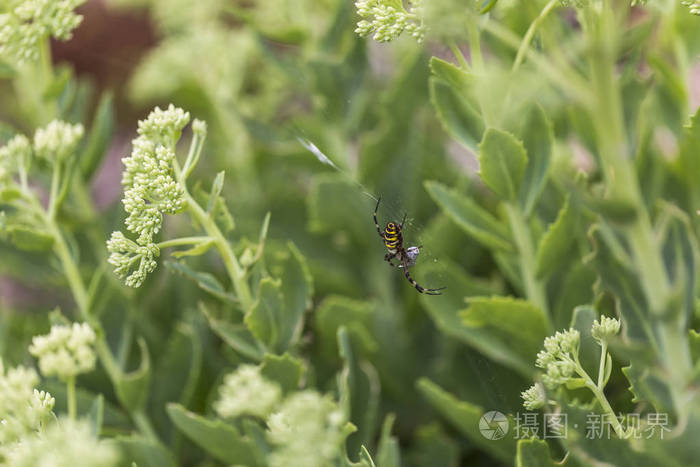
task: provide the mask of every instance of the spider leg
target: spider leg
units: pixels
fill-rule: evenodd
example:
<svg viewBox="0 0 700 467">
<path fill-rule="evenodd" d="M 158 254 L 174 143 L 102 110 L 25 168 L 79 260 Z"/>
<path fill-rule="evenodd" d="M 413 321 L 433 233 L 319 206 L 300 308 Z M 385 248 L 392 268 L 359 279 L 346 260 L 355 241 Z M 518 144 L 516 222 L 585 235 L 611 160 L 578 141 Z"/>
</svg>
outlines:
<svg viewBox="0 0 700 467">
<path fill-rule="evenodd" d="M 398 267 L 392 261 L 392 259 L 396 257 L 398 253 L 399 252 L 396 252 L 392 253 L 387 253 L 384 258 L 392 267 Z"/>
<path fill-rule="evenodd" d="M 377 201 L 373 215 L 373 217 L 377 231 L 379 235 L 383 240 L 384 236 L 384 235 L 378 223 L 377 218 L 377 213 L 379 205 L 381 200 L 381 196 L 380 196 Z"/>
<path fill-rule="evenodd" d="M 400 228 L 403 229 L 404 224 L 406 220 L 407 214 L 406 212 L 403 217 L 402 222 L 400 224 Z"/>
<path fill-rule="evenodd" d="M 430 295 L 442 295 L 439 291 L 444 289 L 447 287 L 435 288 L 424 288 L 417 283 L 411 276 L 408 270 L 407 261 L 405 255 L 401 255 L 401 259 L 404 271 L 404 274 L 409 282 L 415 287 L 418 292 Z"/>
</svg>

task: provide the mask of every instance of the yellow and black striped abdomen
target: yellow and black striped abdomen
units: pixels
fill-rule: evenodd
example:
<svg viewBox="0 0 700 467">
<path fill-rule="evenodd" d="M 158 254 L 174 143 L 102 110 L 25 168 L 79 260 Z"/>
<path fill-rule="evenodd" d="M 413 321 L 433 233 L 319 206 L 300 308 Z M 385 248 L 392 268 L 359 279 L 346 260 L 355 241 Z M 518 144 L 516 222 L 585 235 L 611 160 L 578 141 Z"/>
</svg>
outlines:
<svg viewBox="0 0 700 467">
<path fill-rule="evenodd" d="M 401 247 L 402 241 L 401 228 L 396 224 L 390 221 L 387 225 L 384 231 L 384 243 L 388 250 L 392 252 L 396 250 Z"/>
</svg>

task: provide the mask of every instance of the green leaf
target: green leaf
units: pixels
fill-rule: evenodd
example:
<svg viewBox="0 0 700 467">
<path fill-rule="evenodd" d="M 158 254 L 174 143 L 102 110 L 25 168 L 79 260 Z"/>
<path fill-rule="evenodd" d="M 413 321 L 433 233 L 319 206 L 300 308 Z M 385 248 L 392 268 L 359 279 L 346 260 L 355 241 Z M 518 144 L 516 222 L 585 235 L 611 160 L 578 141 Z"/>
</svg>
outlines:
<svg viewBox="0 0 700 467">
<path fill-rule="evenodd" d="M 212 213 L 222 191 L 224 182 L 225 171 L 218 172 L 212 185 L 211 191 L 209 195 L 207 207 L 206 212 L 210 214 Z"/>
<path fill-rule="evenodd" d="M 113 103 L 113 96 L 111 92 L 106 92 L 101 96 L 100 101 L 97 107 L 86 143 L 79 157 L 79 163 L 80 171 L 84 179 L 89 179 L 92 175 L 102 159 L 105 155 L 111 143 L 115 127 Z"/>
<path fill-rule="evenodd" d="M 563 206 L 559 212 L 555 221 L 551 224 L 546 232 L 541 239 L 538 247 L 536 261 L 536 276 L 541 279 L 552 273 L 568 259 L 570 259 L 572 246 L 575 241 L 577 230 L 577 217 L 571 204 L 568 195 Z"/>
<path fill-rule="evenodd" d="M 173 257 L 178 258 L 186 257 L 191 256 L 199 256 L 205 253 L 215 245 L 214 239 L 210 239 L 202 242 L 189 249 L 183 250 L 174 251 L 171 253 Z"/>
<path fill-rule="evenodd" d="M 364 223 L 348 223 L 347 218 L 366 219 L 371 222 L 371 208 L 368 207 L 366 198 L 354 183 L 349 180 L 344 176 L 333 174 L 326 174 L 315 177 L 315 183 L 308 198 L 308 216 L 309 230 L 316 232 L 334 232 L 338 230 L 350 232 L 355 238 L 368 239 L 371 232 Z M 337 209 L 340 205 L 343 209 Z"/>
<path fill-rule="evenodd" d="M 615 239 L 600 226 L 595 226 L 588 232 L 593 245 L 594 252 L 589 258 L 594 269 L 598 272 L 603 290 L 607 290 L 613 293 L 619 302 L 618 309 L 623 321 L 623 333 L 630 339 L 642 342 L 652 342 L 655 338 L 650 326 L 650 310 L 641 287 L 638 273 L 629 259 L 615 243 Z"/>
<path fill-rule="evenodd" d="M 452 189 L 446 187 L 438 182 L 428 181 L 424 184 L 429 194 L 447 216 L 476 240 L 488 248 L 507 251 L 514 251 L 507 226 L 478 205 L 472 200 Z"/>
<path fill-rule="evenodd" d="M 0 190 L 0 203 L 10 203 L 16 199 L 21 198 L 22 194 L 21 190 L 17 186 L 12 185 L 8 186 L 3 186 Z"/>
<path fill-rule="evenodd" d="M 578 330 L 580 335 L 579 356 L 579 360 L 583 368 L 590 375 L 596 375 L 596 381 L 599 368 L 600 356 L 601 348 L 597 341 L 592 337 L 591 331 L 594 320 L 599 319 L 599 314 L 592 306 L 579 306 L 574 309 L 569 327 Z"/>
<path fill-rule="evenodd" d="M 304 321 L 304 313 L 311 307 L 311 297 L 313 293 L 313 279 L 309 271 L 305 258 L 295 245 L 291 241 L 286 244 L 290 253 L 282 263 L 281 287 L 284 303 L 284 311 L 280 325 L 278 340 L 278 350 L 284 351 L 297 342 L 301 334 Z"/>
<path fill-rule="evenodd" d="M 227 344 L 242 355 L 255 361 L 262 361 L 265 351 L 261 343 L 257 341 L 246 325 L 242 323 L 234 324 L 222 320 L 216 319 L 209 313 L 204 304 L 200 302 L 199 307 L 202 312 L 205 316 L 211 329 Z"/>
<path fill-rule="evenodd" d="M 304 368 L 301 360 L 297 359 L 286 353 L 281 356 L 267 353 L 264 357 L 260 370 L 262 375 L 268 379 L 279 384 L 284 392 L 291 392 L 299 389 L 301 384 Z"/>
<path fill-rule="evenodd" d="M 581 263 L 575 263 L 572 267 L 565 272 L 563 277 L 557 276 L 556 279 L 561 281 L 554 284 L 558 292 L 554 300 L 553 311 L 553 324 L 555 329 L 561 329 L 570 325 L 572 311 L 578 306 L 592 303 L 594 298 L 593 287 L 597 277 L 595 272 L 589 265 Z"/>
<path fill-rule="evenodd" d="M 482 435 L 479 429 L 479 423 L 486 410 L 464 401 L 459 400 L 426 378 L 421 378 L 417 383 L 417 388 L 427 400 L 432 407 L 473 443 L 499 460 L 506 462 L 512 462 L 516 454 L 516 440 L 513 436 L 508 434 L 500 439 L 488 439 Z M 510 423 L 511 429 L 514 424 Z"/>
<path fill-rule="evenodd" d="M 203 290 L 225 302 L 233 303 L 237 302 L 236 298 L 225 290 L 223 285 L 212 275 L 208 273 L 193 270 L 182 261 L 165 261 L 164 263 L 167 268 L 182 275 L 186 278 L 194 282 Z"/>
<path fill-rule="evenodd" d="M 543 110 L 539 105 L 535 104 L 528 113 L 523 124 L 520 134 L 528 159 L 519 194 L 520 205 L 525 215 L 529 216 L 536 202 L 542 191 L 547 180 L 551 157 L 553 142 L 553 132 L 551 124 Z"/>
<path fill-rule="evenodd" d="M 345 363 L 344 370 L 339 377 L 341 400 L 346 400 L 349 405 L 350 422 L 358 429 L 348 437 L 347 448 L 349 452 L 358 452 L 361 446 L 369 443 L 374 437 L 375 424 L 378 410 L 380 386 L 378 376 L 373 366 L 367 361 L 360 362 L 350 340 L 346 328 L 340 327 L 337 335 L 340 352 Z"/>
<path fill-rule="evenodd" d="M 520 439 L 517 444 L 517 450 L 516 467 L 555 467 L 556 463 L 551 459 L 549 447 L 546 441 L 538 439 Z"/>
<path fill-rule="evenodd" d="M 189 404 L 195 394 L 202 373 L 203 359 L 203 347 L 200 336 L 195 327 L 188 322 L 178 322 L 163 348 L 163 355 L 158 359 L 154 372 L 154 381 L 167 381 L 167 384 L 154 384 L 149 406 L 157 409 L 152 417 L 158 431 L 169 431 L 170 423 L 164 410 L 168 401 L 177 401 L 185 405 Z"/>
<path fill-rule="evenodd" d="M 430 99 L 445 130 L 460 143 L 476 153 L 478 143 L 485 129 L 485 124 L 477 105 L 473 100 L 468 98 L 465 88 L 455 86 L 457 77 L 455 73 L 450 73 L 447 81 L 436 76 L 431 77 L 429 81 Z M 437 65 L 436 69 L 442 74 L 447 74 L 445 67 Z"/>
<path fill-rule="evenodd" d="M 484 332 L 480 327 L 467 325 L 460 316 L 459 310 L 463 308 L 465 297 L 482 295 L 489 292 L 475 280 L 464 273 L 458 266 L 443 260 L 440 264 L 424 264 L 423 273 L 426 277 L 433 277 L 439 273 L 441 282 L 447 289 L 454 292 L 436 296 L 425 296 L 421 295 L 420 300 L 435 324 L 442 332 L 467 344 L 493 360 L 511 368 L 530 378 L 534 372 L 534 357 L 524 355 L 512 349 L 509 342 L 504 342 L 502 334 Z M 541 318 L 536 317 L 533 328 L 533 334 L 539 332 Z M 534 315 L 534 311 L 525 311 L 526 316 Z M 516 304 L 518 310 L 527 309 L 527 306 L 520 307 Z"/>
<path fill-rule="evenodd" d="M 429 66 L 433 75 L 443 80 L 451 86 L 454 90 L 467 92 L 473 84 L 473 77 L 470 73 L 463 70 L 451 63 L 434 56 L 430 60 Z"/>
<path fill-rule="evenodd" d="M 139 346 L 141 355 L 141 361 L 138 369 L 129 373 L 122 373 L 115 382 L 115 390 L 120 401 L 123 405 L 131 411 L 143 409 L 148 398 L 151 372 L 150 367 L 150 355 L 145 341 L 140 337 L 137 342 Z"/>
<path fill-rule="evenodd" d="M 12 242 L 18 249 L 26 251 L 48 251 L 53 247 L 54 237 L 33 227 L 19 224 L 10 224 L 6 229 Z"/>
<path fill-rule="evenodd" d="M 481 177 L 484 183 L 503 199 L 508 200 L 514 200 L 519 192 L 528 159 L 522 142 L 511 134 L 494 128 L 489 128 L 485 133 L 483 139 L 479 145 L 479 157 Z"/>
<path fill-rule="evenodd" d="M 102 394 L 98 394 L 95 398 L 92 404 L 88 413 L 87 420 L 88 420 L 93 434 L 96 438 L 99 437 L 102 428 L 104 409 L 104 398 Z"/>
<path fill-rule="evenodd" d="M 220 420 L 210 420 L 187 410 L 182 405 L 170 403 L 167 407 L 167 412 L 175 426 L 194 442 L 207 452 L 220 461 L 230 465 L 263 466 L 262 455 L 252 440 L 242 435 L 235 427 Z"/>
<path fill-rule="evenodd" d="M 426 425 L 418 427 L 415 432 L 414 443 L 411 449 L 410 458 L 413 461 L 408 465 L 439 467 L 456 467 L 459 465 L 460 449 L 457 441 L 445 434 L 442 424 L 436 421 Z"/>
<path fill-rule="evenodd" d="M 266 277 L 260 281 L 256 302 L 246 314 L 244 318 L 245 323 L 252 334 L 269 349 L 274 349 L 279 337 L 279 330 L 284 310 L 284 304 L 281 289 L 281 281 Z"/>
<path fill-rule="evenodd" d="M 396 417 L 392 414 L 386 415 L 386 417 L 382 426 L 382 430 L 377 449 L 377 467 L 401 467 L 401 459 L 399 445 L 397 438 L 391 435 L 392 428 Z"/>
<path fill-rule="evenodd" d="M 511 359 L 524 359 L 524 364 L 529 361 L 531 366 L 548 332 L 548 327 L 542 311 L 529 302 L 508 297 L 477 297 L 468 299 L 469 307 L 461 313 L 462 320 L 466 326 L 481 334 L 483 340 L 489 342 L 491 348 L 500 348 L 502 352 L 508 352 L 512 353 Z"/>
<path fill-rule="evenodd" d="M 121 467 L 134 467 L 135 465 L 139 467 L 174 467 L 178 465 L 171 452 L 162 445 L 142 436 L 132 436 L 126 437 L 120 436 L 102 441 L 107 444 L 115 446 L 120 451 L 121 455 L 119 465 Z"/>
<path fill-rule="evenodd" d="M 700 333 L 690 328 L 688 338 L 689 338 L 689 342 L 691 358 L 693 362 L 700 362 Z"/>
<path fill-rule="evenodd" d="M 642 402 L 647 402 L 651 404 L 657 412 L 662 413 L 673 407 L 672 396 L 667 384 L 666 372 L 653 366 L 631 362 L 629 366 L 622 368 L 622 372 L 630 383 L 629 391 L 635 396 L 631 401 L 635 403 Z"/>
<path fill-rule="evenodd" d="M 377 349 L 377 344 L 369 330 L 374 307 L 368 302 L 356 300 L 341 296 L 330 295 L 315 309 L 315 329 L 317 333 L 322 351 L 321 355 L 332 358 L 338 355 L 337 338 L 337 331 L 342 326 L 346 328 L 354 347 L 363 355 L 373 352 Z"/>
</svg>

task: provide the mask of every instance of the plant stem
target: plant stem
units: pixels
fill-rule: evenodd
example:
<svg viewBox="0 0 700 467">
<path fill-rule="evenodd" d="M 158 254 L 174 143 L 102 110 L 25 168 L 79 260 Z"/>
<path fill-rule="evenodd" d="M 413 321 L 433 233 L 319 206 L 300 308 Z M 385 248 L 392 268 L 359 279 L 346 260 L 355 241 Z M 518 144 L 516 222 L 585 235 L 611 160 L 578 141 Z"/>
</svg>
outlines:
<svg viewBox="0 0 700 467">
<path fill-rule="evenodd" d="M 71 376 L 66 383 L 67 387 L 67 402 L 69 418 L 72 420 L 76 420 L 76 406 L 75 383 L 75 376 Z"/>
<path fill-rule="evenodd" d="M 116 362 L 106 340 L 104 332 L 98 320 L 91 316 L 88 307 L 88 294 L 77 266 L 74 261 L 64 237 L 54 219 L 50 217 L 41 207 L 36 199 L 32 197 L 32 205 L 42 216 L 48 231 L 54 237 L 54 251 L 60 262 L 65 276 L 77 306 L 80 317 L 91 325 L 96 331 L 97 338 L 95 342 L 96 351 L 103 366 L 112 384 L 116 385 L 122 375 L 122 371 Z M 131 412 L 131 416 L 143 434 L 156 441 L 159 440 L 150 426 L 149 420 L 145 417 L 141 420 L 137 420 L 137 412 Z"/>
<path fill-rule="evenodd" d="M 675 410 L 678 415 L 684 413 L 683 393 L 685 389 L 688 375 L 692 369 L 685 328 L 682 320 L 659 318 L 666 313 L 671 289 L 659 246 L 656 241 L 648 211 L 644 203 L 634 167 L 629 158 L 620 93 L 616 80 L 616 57 L 617 45 L 614 39 L 620 36 L 610 0 L 603 0 L 602 7 L 598 13 L 589 7 L 583 9 L 584 28 L 589 36 L 589 54 L 588 61 L 595 98 L 592 102 L 591 115 L 596 130 L 601 163 L 610 198 L 630 204 L 635 208 L 636 218 L 623 228 L 627 234 L 641 285 L 650 310 L 650 317 L 658 319 L 658 335 L 661 346 L 659 358 L 669 375 L 669 387 Z"/>
<path fill-rule="evenodd" d="M 468 63 L 465 58 L 464 55 L 459 47 L 454 41 L 450 41 L 449 46 L 452 52 L 459 63 L 462 70 L 468 71 L 469 67 Z"/>
<path fill-rule="evenodd" d="M 604 394 L 603 390 L 596 385 L 580 364 L 577 357 L 573 360 L 571 360 L 574 364 L 576 373 L 585 380 L 585 385 L 591 390 L 598 401 L 600 403 L 604 413 L 610 418 L 612 426 L 618 437 L 622 439 L 626 437 L 626 433 Z"/>
<path fill-rule="evenodd" d="M 559 2 L 559 0 L 550 0 L 545 6 L 537 17 L 533 20 L 525 34 L 518 49 L 513 65 L 512 70 L 513 72 L 517 71 L 525 56 L 525 54 L 534 35 L 536 30 L 546 17 L 554 8 Z"/>
<path fill-rule="evenodd" d="M 157 245 L 159 249 L 162 249 L 171 247 L 187 245 L 203 243 L 207 241 L 215 240 L 211 237 L 207 236 L 192 236 L 190 237 L 183 237 L 169 240 L 158 243 Z"/>
<path fill-rule="evenodd" d="M 536 260 L 534 251 L 534 247 L 528 227 L 524 217 L 518 206 L 513 203 L 509 202 L 505 204 L 511 229 L 520 257 L 520 265 L 527 299 L 539 307 L 542 312 L 549 329 L 552 330 L 552 324 L 547 301 L 544 284 L 536 278 Z"/>
<path fill-rule="evenodd" d="M 598 379 L 597 385 L 598 389 L 602 391 L 604 382 L 605 366 L 607 359 L 607 349 L 608 345 L 606 341 L 603 341 L 601 345 L 601 356 L 599 368 Z"/>
<path fill-rule="evenodd" d="M 56 161 L 53 167 L 51 184 L 50 189 L 50 193 L 48 205 L 48 217 L 54 220 L 56 213 L 58 197 L 58 190 L 60 182 L 61 170 L 61 162 Z"/>
<path fill-rule="evenodd" d="M 202 227 L 214 243 L 221 256 L 238 298 L 244 311 L 247 311 L 253 304 L 253 298 L 248 284 L 246 278 L 246 272 L 240 265 L 229 243 L 220 230 L 213 219 L 193 198 L 187 190 L 183 180 L 181 180 L 189 212 Z"/>
</svg>

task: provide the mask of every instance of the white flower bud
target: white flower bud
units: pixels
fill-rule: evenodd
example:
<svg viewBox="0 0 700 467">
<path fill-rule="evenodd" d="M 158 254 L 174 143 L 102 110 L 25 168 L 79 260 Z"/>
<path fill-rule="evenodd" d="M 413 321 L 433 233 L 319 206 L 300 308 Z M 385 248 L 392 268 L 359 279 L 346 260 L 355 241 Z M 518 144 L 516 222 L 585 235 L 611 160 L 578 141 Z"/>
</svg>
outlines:
<svg viewBox="0 0 700 467">
<path fill-rule="evenodd" d="M 39 367 L 42 374 L 47 377 L 55 375 L 63 381 L 82 373 L 86 373 L 94 369 L 96 357 L 93 347 L 96 338 L 95 331 L 86 323 L 73 323 L 73 326 L 59 325 L 52 326 L 49 335 L 36 336 L 32 339 L 32 343 L 29 348 L 29 352 L 39 360 Z"/>
</svg>

